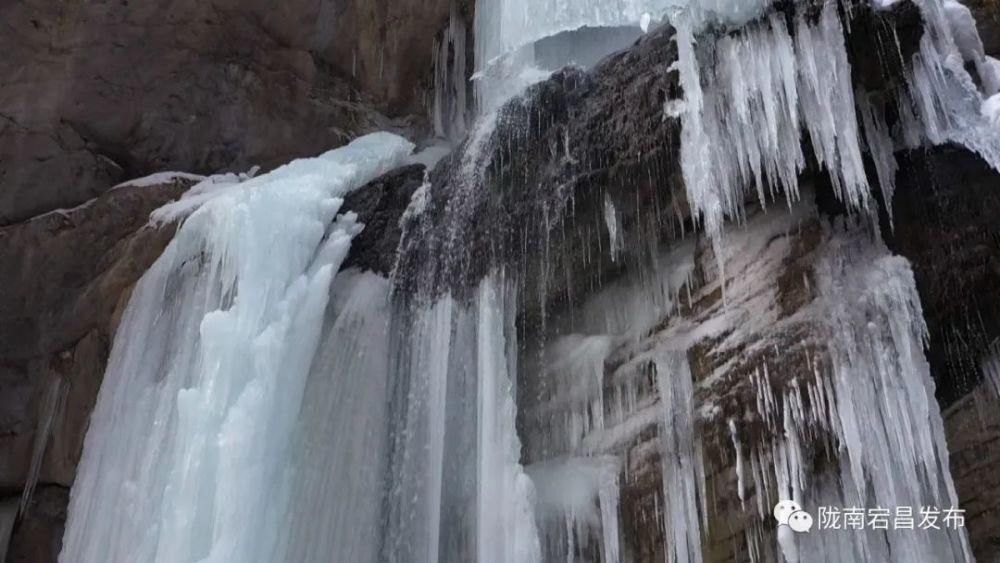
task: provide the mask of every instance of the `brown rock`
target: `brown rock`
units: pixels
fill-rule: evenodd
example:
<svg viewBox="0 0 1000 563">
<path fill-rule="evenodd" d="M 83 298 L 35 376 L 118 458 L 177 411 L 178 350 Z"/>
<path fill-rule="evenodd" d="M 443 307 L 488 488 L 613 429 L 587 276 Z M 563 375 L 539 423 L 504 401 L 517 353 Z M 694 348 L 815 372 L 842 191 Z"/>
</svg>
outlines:
<svg viewBox="0 0 1000 563">
<path fill-rule="evenodd" d="M 275 165 L 293 158 L 323 152 L 369 130 L 416 126 L 421 119 L 393 123 L 379 114 L 426 116 L 424 92 L 430 87 L 434 36 L 446 24 L 451 0 L 293 0 L 278 3 L 267 0 L 161 0 L 137 2 L 47 2 L 7 2 L 0 10 L 5 31 L 1 34 L 0 85 L 0 226 L 55 208 L 83 203 L 119 180 L 162 170 L 203 172 Z"/>
<path fill-rule="evenodd" d="M 174 227 L 147 225 L 149 212 L 181 195 L 192 182 L 178 180 L 158 186 L 116 188 L 77 208 L 50 213 L 0 229 L 0 390 L 0 497 L 18 497 L 27 480 L 33 452 L 39 443 L 45 445 L 39 476 L 40 487 L 15 529 L 8 561 L 52 562 L 58 552 L 69 487 L 74 479 L 90 415 L 96 401 L 117 322 L 128 292 L 170 241 Z M 53 414 L 50 437 L 40 443 L 37 435 L 46 411 Z M 54 387 L 60 390 L 50 411 L 48 397 Z"/>
</svg>

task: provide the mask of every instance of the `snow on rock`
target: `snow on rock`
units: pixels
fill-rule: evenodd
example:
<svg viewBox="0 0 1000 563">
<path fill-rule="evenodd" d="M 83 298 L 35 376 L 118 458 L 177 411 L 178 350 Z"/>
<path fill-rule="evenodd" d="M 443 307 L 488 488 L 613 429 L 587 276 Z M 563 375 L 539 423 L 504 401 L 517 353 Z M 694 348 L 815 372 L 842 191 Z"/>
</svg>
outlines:
<svg viewBox="0 0 1000 563">
<path fill-rule="evenodd" d="M 183 172 L 167 171 L 152 174 L 147 176 L 126 181 L 115 186 L 111 189 L 116 189 L 124 187 L 147 187 L 172 182 L 180 179 L 198 182 L 205 180 L 205 176 Z"/>
<path fill-rule="evenodd" d="M 984 101 L 981 108 L 981 113 L 984 118 L 986 118 L 991 126 L 1000 130 L 1000 94 L 995 94 Z"/>
</svg>

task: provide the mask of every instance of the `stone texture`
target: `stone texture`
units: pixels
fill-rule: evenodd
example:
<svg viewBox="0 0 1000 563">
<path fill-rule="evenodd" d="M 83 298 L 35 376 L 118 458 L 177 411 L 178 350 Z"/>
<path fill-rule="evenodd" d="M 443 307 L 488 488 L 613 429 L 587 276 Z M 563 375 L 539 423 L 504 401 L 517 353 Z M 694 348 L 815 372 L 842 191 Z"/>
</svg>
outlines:
<svg viewBox="0 0 1000 563">
<path fill-rule="evenodd" d="M 57 402 L 51 432 L 40 469 L 38 496 L 16 526 L 8 561 L 52 562 L 60 541 L 68 488 L 73 482 L 88 423 L 100 387 L 114 332 L 131 288 L 169 242 L 174 227 L 147 225 L 149 212 L 181 195 L 192 182 L 178 179 L 163 185 L 117 188 L 81 206 L 47 214 L 0 228 L 0 303 L 0 429 L 0 497 L 19 496 L 27 478 L 46 393 L 54 384 L 62 387 L 62 398 Z"/>
<path fill-rule="evenodd" d="M 357 268 L 388 276 L 395 266 L 397 249 L 402 235 L 401 218 L 409 205 L 413 194 L 424 182 L 425 166 L 418 164 L 397 169 L 386 174 L 347 196 L 342 208 L 358 214 L 358 220 L 366 226 L 352 241 L 350 251 L 341 269 Z"/>
<path fill-rule="evenodd" d="M 69 491 L 67 487 L 45 485 L 37 489 L 26 511 L 25 516 L 16 529 L 4 563 L 43 563 L 56 561 L 62 545 L 62 535 L 67 515 L 66 510 L 69 499 Z"/>
<path fill-rule="evenodd" d="M 962 4 L 970 8 L 976 21 L 986 54 L 995 57 L 1000 56 L 1000 0 L 963 0 Z"/>
<path fill-rule="evenodd" d="M 951 455 L 951 468 L 959 496 L 960 506 L 965 509 L 968 533 L 978 561 L 987 563 L 1000 560 L 1000 473 L 996 470 L 1000 462 L 1000 401 L 995 390 L 987 385 L 983 385 L 956 402 L 943 413 L 947 438 Z"/>
<path fill-rule="evenodd" d="M 1000 222 L 996 221 L 1000 213 L 1000 175 L 974 154 L 958 147 L 940 147 L 926 151 L 915 151 L 901 156 L 897 195 L 893 203 L 894 230 L 884 225 L 885 237 L 894 251 L 908 258 L 913 266 L 931 336 L 928 354 L 937 383 L 939 400 L 946 406 L 971 392 L 981 381 L 980 362 L 1000 336 Z"/>
<path fill-rule="evenodd" d="M 622 269 L 625 263 L 641 261 L 650 248 L 627 244 L 620 263 L 595 250 L 592 263 L 584 259 L 591 249 L 608 248 L 609 234 L 603 224 L 605 196 L 614 200 L 628 236 L 648 235 L 655 241 L 666 231 L 681 232 L 686 203 L 676 199 L 680 170 L 675 156 L 679 143 L 679 122 L 663 119 L 663 102 L 681 95 L 676 73 L 649 72 L 677 58 L 672 28 L 664 26 L 640 39 L 632 49 L 612 55 L 589 72 L 566 67 L 504 106 L 485 142 L 475 131 L 450 159 L 443 160 L 432 172 L 428 210 L 407 227 L 421 236 L 405 242 L 400 261 L 400 280 L 414 290 L 435 292 L 450 289 L 466 290 L 495 265 L 505 265 L 525 278 L 524 318 L 541 316 L 545 310 L 570 307 L 584 292 Z"/>
<path fill-rule="evenodd" d="M 161 0 L 137 2 L 103 0 L 91 2 L 8 2 L 1 5 L 0 72 L 5 78 L 0 87 L 0 226 L 43 212 L 84 202 L 120 180 L 162 170 L 201 172 L 271 166 L 338 146 L 356 135 L 375 129 L 423 129 L 425 93 L 431 84 L 432 50 L 435 35 L 447 22 L 450 0 L 293 0 L 276 3 L 269 0 Z M 381 114 L 404 118 L 394 123 Z"/>
</svg>

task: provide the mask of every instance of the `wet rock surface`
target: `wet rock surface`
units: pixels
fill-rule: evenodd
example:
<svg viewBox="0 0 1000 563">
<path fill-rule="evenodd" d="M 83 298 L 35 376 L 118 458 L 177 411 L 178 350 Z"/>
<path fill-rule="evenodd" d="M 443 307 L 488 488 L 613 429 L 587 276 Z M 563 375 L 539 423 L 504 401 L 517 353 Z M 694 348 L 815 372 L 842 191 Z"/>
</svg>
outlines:
<svg viewBox="0 0 1000 563">
<path fill-rule="evenodd" d="M 913 266 L 931 336 L 928 353 L 938 388 L 938 397 L 944 407 L 964 397 L 982 382 L 981 363 L 1000 339 L 1000 223 L 996 220 L 1000 212 L 1000 175 L 974 154 L 957 147 L 947 146 L 904 154 L 898 178 L 900 189 L 893 203 L 894 229 L 883 229 L 892 249 L 907 258 Z"/>
<path fill-rule="evenodd" d="M 352 239 L 351 248 L 342 268 L 357 268 L 387 276 L 392 273 L 396 262 L 396 253 L 402 234 L 401 220 L 415 192 L 424 184 L 425 169 L 424 165 L 417 164 L 395 170 L 386 174 L 347 196 L 342 208 L 358 214 L 358 222 L 365 224 L 364 230 Z"/>
</svg>

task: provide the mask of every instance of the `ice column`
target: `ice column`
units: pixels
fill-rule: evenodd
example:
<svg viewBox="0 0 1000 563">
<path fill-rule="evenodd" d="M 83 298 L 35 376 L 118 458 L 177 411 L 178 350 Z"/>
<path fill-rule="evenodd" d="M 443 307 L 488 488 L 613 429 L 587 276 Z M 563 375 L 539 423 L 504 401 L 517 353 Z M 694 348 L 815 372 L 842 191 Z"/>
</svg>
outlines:
<svg viewBox="0 0 1000 563">
<path fill-rule="evenodd" d="M 944 428 L 924 350 L 927 334 L 911 268 L 905 259 L 889 255 L 881 243 L 872 243 L 867 235 L 860 233 L 842 238 L 817 271 L 818 285 L 829 312 L 826 317 L 831 331 L 828 347 L 833 369 L 834 419 L 829 422 L 841 445 L 843 499 L 869 507 L 912 507 L 918 518 L 920 507 L 958 508 L 958 500 L 949 467 Z M 890 532 L 883 538 L 868 538 L 869 543 L 857 546 L 855 561 L 878 551 L 877 545 L 887 541 L 892 561 L 936 560 L 947 561 L 972 561 L 964 530 L 904 530 Z"/>
<path fill-rule="evenodd" d="M 292 497 L 287 516 L 281 525 L 284 530 L 281 553 L 274 562 L 317 563 L 335 562 L 378 563 L 382 534 L 382 516 L 390 415 L 388 411 L 390 386 L 388 374 L 391 311 L 388 280 L 375 274 L 349 270 L 339 274 L 333 283 L 327 323 L 308 379 L 299 427 L 296 432 Z"/>
<path fill-rule="evenodd" d="M 467 121 L 469 114 L 467 99 L 468 86 L 466 81 L 467 69 L 466 59 L 467 33 L 466 23 L 458 12 L 457 6 L 453 3 L 448 27 L 444 30 L 442 38 L 436 41 L 434 48 L 435 54 L 433 120 L 435 135 L 455 141 L 461 140 L 467 129 Z"/>
<path fill-rule="evenodd" d="M 520 465 L 521 445 L 515 428 L 516 408 L 511 367 L 516 349 L 504 334 L 513 320 L 505 318 L 505 313 L 513 313 L 504 303 L 504 291 L 493 275 L 481 282 L 478 292 L 478 336 L 477 341 L 479 396 L 478 517 L 478 563 L 531 563 L 541 561 L 541 549 L 534 518 L 535 487 Z"/>
<path fill-rule="evenodd" d="M 395 424 L 394 459 L 389 477 L 390 516 L 386 560 L 413 563 L 436 563 L 440 561 L 479 561 L 487 563 L 531 563 L 540 561 L 540 546 L 534 518 L 534 486 L 520 465 L 521 444 L 516 429 L 513 298 L 500 273 L 484 278 L 471 300 L 459 299 L 446 292 L 425 303 L 422 298 L 408 305 L 402 331 L 396 331 L 401 341 L 392 345 L 398 357 L 390 368 L 391 380 L 407 383 L 400 405 L 405 417 Z"/>
<path fill-rule="evenodd" d="M 701 541 L 702 529 L 702 518 L 707 518 L 704 465 L 701 442 L 697 434 L 693 381 L 685 352 L 661 352 L 655 359 L 657 385 L 660 396 L 662 413 L 661 452 L 663 478 L 666 536 L 669 547 L 673 552 L 670 560 L 679 563 L 702 563 Z"/>
</svg>

